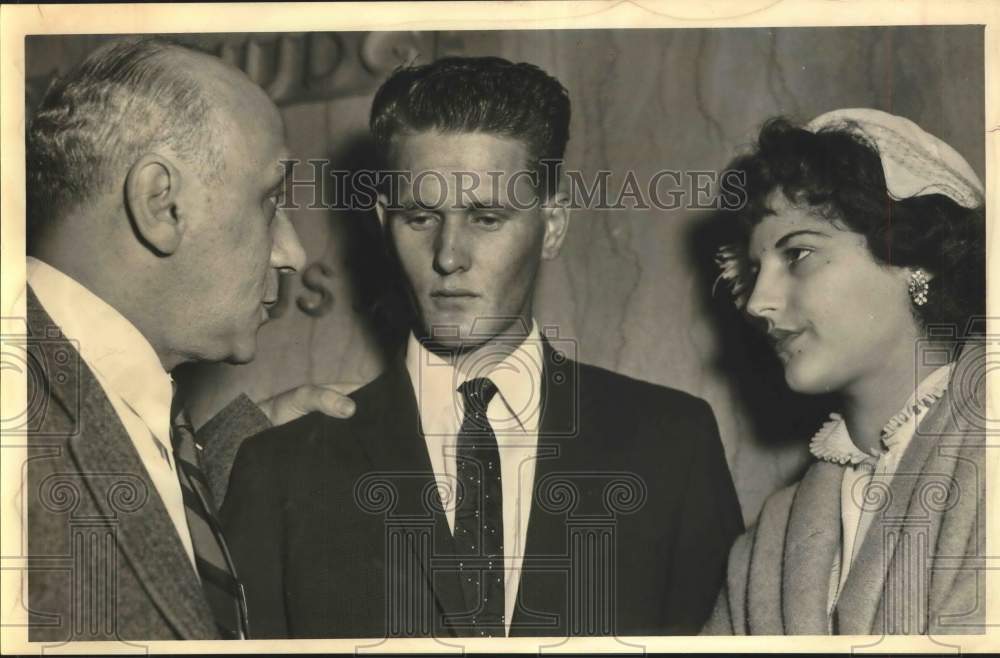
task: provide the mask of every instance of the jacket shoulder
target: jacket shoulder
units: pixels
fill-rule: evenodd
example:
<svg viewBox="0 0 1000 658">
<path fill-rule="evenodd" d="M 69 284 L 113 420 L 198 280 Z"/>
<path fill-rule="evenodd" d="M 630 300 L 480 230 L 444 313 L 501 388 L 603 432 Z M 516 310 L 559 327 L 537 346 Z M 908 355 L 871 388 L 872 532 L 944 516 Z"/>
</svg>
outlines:
<svg viewBox="0 0 1000 658">
<path fill-rule="evenodd" d="M 711 460 L 724 464 L 724 452 L 714 414 L 707 402 L 686 392 L 640 380 L 591 365 L 579 364 L 577 374 L 580 430 L 607 450 L 631 456 L 632 461 L 646 462 L 651 467 L 661 468 L 665 464 L 686 464 L 704 455 L 712 455 Z"/>
<path fill-rule="evenodd" d="M 578 379 L 582 394 L 596 395 L 621 408 L 635 409 L 640 407 L 644 414 L 696 415 L 701 416 L 712 412 L 706 401 L 692 394 L 673 388 L 641 380 L 596 366 L 574 361 L 578 374 Z"/>
<path fill-rule="evenodd" d="M 778 489 L 767 496 L 754 522 L 747 531 L 751 543 L 756 538 L 759 527 L 763 526 L 767 535 L 777 532 L 774 528 L 781 528 L 780 536 L 784 538 L 784 529 L 787 524 L 793 508 L 793 503 L 802 482 L 803 477 Z M 816 464 L 812 464 L 809 469 L 815 468 Z"/>
<path fill-rule="evenodd" d="M 307 457 L 317 449 L 329 444 L 340 446 L 352 445 L 347 439 L 366 435 L 384 416 L 384 407 L 389 399 L 390 373 L 383 373 L 348 396 L 356 403 L 356 412 L 352 417 L 345 419 L 336 418 L 319 412 L 313 412 L 286 423 L 268 428 L 245 440 L 240 449 L 240 455 L 245 460 L 285 461 L 294 458 Z"/>
</svg>

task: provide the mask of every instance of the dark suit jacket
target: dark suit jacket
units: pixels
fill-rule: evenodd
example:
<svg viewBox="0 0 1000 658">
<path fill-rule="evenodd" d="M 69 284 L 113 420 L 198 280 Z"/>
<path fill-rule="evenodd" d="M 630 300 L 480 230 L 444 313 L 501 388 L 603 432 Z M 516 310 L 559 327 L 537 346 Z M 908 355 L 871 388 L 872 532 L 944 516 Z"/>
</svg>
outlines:
<svg viewBox="0 0 1000 658">
<path fill-rule="evenodd" d="M 164 506 L 125 429 L 98 381 L 29 288 L 27 299 L 28 327 L 28 461 L 27 465 L 29 641 L 214 639 L 218 635 L 204 592 Z M 210 445 L 222 446 L 267 427 L 266 417 L 243 395 L 213 419 Z M 201 442 L 209 438 L 199 433 Z"/>
<path fill-rule="evenodd" d="M 696 634 L 707 617 L 722 581 L 729 546 L 743 528 L 740 511 L 711 408 L 699 398 L 566 359 L 546 343 L 538 456 L 523 568 L 511 636 Z M 246 585 L 252 634 L 257 637 L 358 637 L 459 635 L 443 614 L 472 610 L 459 585 L 450 531 L 437 492 L 411 381 L 401 358 L 377 379 L 354 393 L 358 413 L 347 421 L 312 414 L 247 440 L 240 449 L 221 516 L 238 569 Z"/>
</svg>

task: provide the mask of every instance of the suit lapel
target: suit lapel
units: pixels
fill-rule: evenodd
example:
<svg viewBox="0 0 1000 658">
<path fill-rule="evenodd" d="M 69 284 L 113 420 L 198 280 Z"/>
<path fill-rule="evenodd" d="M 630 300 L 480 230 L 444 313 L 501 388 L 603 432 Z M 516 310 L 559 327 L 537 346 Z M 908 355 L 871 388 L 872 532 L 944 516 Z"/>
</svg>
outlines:
<svg viewBox="0 0 1000 658">
<path fill-rule="evenodd" d="M 162 502 L 126 431 L 101 386 L 70 341 L 53 339 L 52 331 L 56 326 L 29 287 L 27 301 L 29 331 L 49 357 L 68 350 L 80 367 L 66 369 L 66 380 L 49 380 L 50 394 L 76 422 L 81 431 L 67 441 L 69 451 L 78 467 L 78 474 L 104 520 L 116 521 L 118 546 L 156 607 L 183 638 L 212 638 L 217 634 L 209 621 L 212 617 L 198 579 Z"/>
<path fill-rule="evenodd" d="M 831 573 L 837 548 L 840 544 L 841 511 L 840 506 L 840 492 L 844 469 L 836 465 L 822 462 L 810 468 L 797 489 L 790 514 L 785 546 L 781 598 L 785 632 L 789 634 L 828 634 L 828 604 Z"/>
<path fill-rule="evenodd" d="M 539 505 L 540 487 L 550 475 L 566 470 L 567 464 L 572 462 L 572 456 L 567 454 L 581 443 L 580 427 L 585 425 L 580 418 L 587 408 L 586 401 L 580 399 L 576 364 L 563 355 L 559 357 L 547 341 L 543 339 L 543 382 L 541 396 L 541 413 L 531 509 L 516 605 L 509 635 L 529 636 L 543 634 L 561 634 L 568 631 L 569 576 L 563 563 L 567 552 L 567 526 L 565 513 L 553 513 Z"/>
<path fill-rule="evenodd" d="M 955 409 L 951 401 L 956 381 L 951 381 L 950 389 L 921 422 L 889 483 L 888 504 L 877 512 L 862 542 L 838 602 L 837 613 L 839 632 L 846 634 L 874 634 L 886 632 L 885 619 L 878 614 L 884 597 L 895 596 L 903 590 L 894 589 L 896 584 L 910 588 L 917 587 L 917 583 L 894 583 L 890 569 L 895 557 L 897 544 L 901 542 L 911 526 L 919 531 L 930 512 L 923 496 L 942 482 L 951 480 L 957 460 L 953 458 L 935 460 L 940 437 L 958 433 Z M 914 615 L 913 620 L 924 620 L 918 604 L 900 610 Z M 903 567 L 906 577 L 913 577 L 910 571 L 916 562 L 910 557 L 911 562 Z M 926 632 L 915 628 L 912 632 Z M 890 633 L 901 631 L 889 629 Z"/>
<path fill-rule="evenodd" d="M 369 433 L 375 440 L 365 441 L 364 445 L 373 473 L 383 474 L 393 485 L 398 493 L 398 502 L 392 513 L 400 517 L 431 522 L 433 535 L 432 561 L 447 561 L 456 554 L 451 531 L 441 503 L 425 440 L 420 431 L 420 419 L 414 391 L 403 358 L 393 358 L 383 376 L 386 380 L 385 403 L 392 406 L 380 414 L 381 431 Z M 424 572 L 425 577 L 440 607 L 444 612 L 455 613 L 470 609 L 466 604 L 457 571 L 430 564 L 418 554 L 414 553 Z M 416 542 L 407 542 L 411 549 L 417 550 Z"/>
</svg>

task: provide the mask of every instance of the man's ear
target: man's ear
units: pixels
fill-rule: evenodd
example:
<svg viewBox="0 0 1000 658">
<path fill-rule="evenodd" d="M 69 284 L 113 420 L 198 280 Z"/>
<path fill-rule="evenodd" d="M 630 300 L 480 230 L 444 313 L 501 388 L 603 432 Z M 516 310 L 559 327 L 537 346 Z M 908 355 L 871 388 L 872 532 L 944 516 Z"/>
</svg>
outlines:
<svg viewBox="0 0 1000 658">
<path fill-rule="evenodd" d="M 125 196 L 126 208 L 136 230 L 146 243 L 161 254 L 169 255 L 175 252 L 187 227 L 176 206 L 181 186 L 181 173 L 169 158 L 151 152 L 139 158 L 128 171 L 125 183 Z"/>
<path fill-rule="evenodd" d="M 570 210 L 569 196 L 565 191 L 559 190 L 541 209 L 545 225 L 545 234 L 543 240 L 542 258 L 547 259 L 553 259 L 558 255 L 568 230 Z"/>
</svg>

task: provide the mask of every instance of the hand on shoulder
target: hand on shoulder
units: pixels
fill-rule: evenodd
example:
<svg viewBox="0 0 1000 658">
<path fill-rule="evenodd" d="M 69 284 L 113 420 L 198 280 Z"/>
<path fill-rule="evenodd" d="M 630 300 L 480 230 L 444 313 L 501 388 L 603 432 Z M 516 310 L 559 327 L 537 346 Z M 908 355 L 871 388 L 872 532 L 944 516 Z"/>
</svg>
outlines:
<svg viewBox="0 0 1000 658">
<path fill-rule="evenodd" d="M 274 426 L 289 422 L 309 413 L 316 411 L 338 418 L 345 419 L 354 415 L 356 407 L 354 401 L 347 396 L 361 386 L 356 384 L 305 384 L 258 402 L 257 405 Z"/>
</svg>

